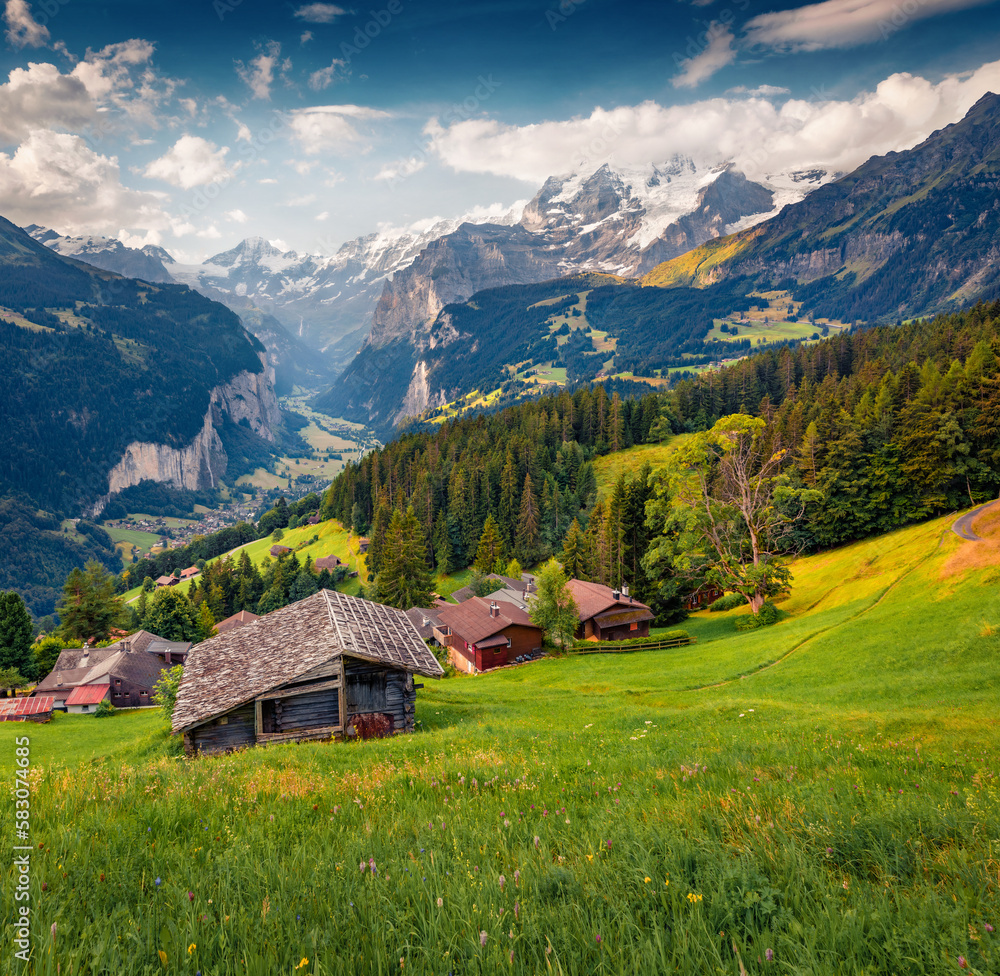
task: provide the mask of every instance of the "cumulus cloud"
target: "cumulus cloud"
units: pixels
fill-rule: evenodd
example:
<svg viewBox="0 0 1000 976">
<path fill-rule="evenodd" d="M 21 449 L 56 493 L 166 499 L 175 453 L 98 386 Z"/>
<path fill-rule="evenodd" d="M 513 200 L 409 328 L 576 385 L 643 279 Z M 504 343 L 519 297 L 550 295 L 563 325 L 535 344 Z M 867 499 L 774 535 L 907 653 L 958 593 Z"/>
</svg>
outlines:
<svg viewBox="0 0 1000 976">
<path fill-rule="evenodd" d="M 348 69 L 346 61 L 334 58 L 330 65 L 311 74 L 308 81 L 309 87 L 315 91 L 325 90 L 336 80 L 340 80 L 345 76 Z"/>
<path fill-rule="evenodd" d="M 326 152 L 337 154 L 357 150 L 364 142 L 364 137 L 357 127 L 356 122 L 390 118 L 389 113 L 383 111 L 355 105 L 331 105 L 297 109 L 291 113 L 290 129 L 293 137 L 308 155 L 316 155 Z"/>
<path fill-rule="evenodd" d="M 726 94 L 733 95 L 744 95 L 766 97 L 781 95 L 790 94 L 790 89 L 783 87 L 764 84 L 751 89 L 745 86 L 736 86 L 727 90 Z"/>
<path fill-rule="evenodd" d="M 230 221 L 241 224 L 247 223 L 249 219 L 246 213 L 245 213 L 240 209 L 235 209 L 226 212 L 225 215 Z"/>
<path fill-rule="evenodd" d="M 6 39 L 14 47 L 20 49 L 28 46 L 37 48 L 46 45 L 50 39 L 50 33 L 45 26 L 35 21 L 31 12 L 30 5 L 24 0 L 7 0 L 4 13 L 4 19 L 7 26 Z"/>
<path fill-rule="evenodd" d="M 893 74 L 872 90 L 847 101 L 750 98 L 713 98 L 689 105 L 665 107 L 651 101 L 609 110 L 598 108 L 586 117 L 521 126 L 507 125 L 491 119 L 464 120 L 445 127 L 434 119 L 425 127 L 432 153 L 455 170 L 512 177 L 538 185 L 552 174 L 593 171 L 605 162 L 632 168 L 685 155 L 703 163 L 733 162 L 751 178 L 765 178 L 768 174 L 801 168 L 819 167 L 832 171 L 850 171 L 873 155 L 912 147 L 938 128 L 958 120 L 986 91 L 997 91 L 1000 84 L 1000 60 L 969 73 L 949 76 L 936 84 L 908 73 Z"/>
<path fill-rule="evenodd" d="M 34 128 L 57 128 L 80 129 L 95 123 L 98 108 L 82 80 L 76 76 L 64 75 L 53 65 L 45 63 L 30 63 L 27 68 L 16 68 L 10 72 L 7 83 L 0 85 L 0 145 L 15 145 Z"/>
<path fill-rule="evenodd" d="M 197 136 L 184 135 L 162 156 L 148 164 L 144 172 L 145 177 L 160 179 L 175 186 L 186 189 L 221 181 L 230 176 L 224 157 L 229 151 L 228 147 L 217 148 L 215 144 Z"/>
<path fill-rule="evenodd" d="M 281 45 L 276 40 L 266 44 L 258 55 L 247 64 L 242 61 L 236 61 L 236 70 L 239 77 L 250 89 L 253 99 L 269 100 L 275 77 L 275 70 L 286 71 L 292 67 L 289 59 L 280 59 Z"/>
<path fill-rule="evenodd" d="M 318 2 L 301 6 L 295 11 L 294 16 L 307 22 L 317 24 L 330 24 L 347 12 L 341 7 L 328 3 Z"/>
<path fill-rule="evenodd" d="M 670 80 L 675 87 L 695 87 L 722 68 L 733 62 L 737 56 L 733 46 L 734 38 L 730 28 L 717 22 L 712 22 L 707 31 L 708 45 L 703 51 L 694 57 L 686 59 L 680 64 L 681 72 Z"/>
<path fill-rule="evenodd" d="M 172 230 L 175 223 L 163 208 L 164 194 L 136 191 L 121 185 L 118 158 L 99 155 L 78 136 L 36 128 L 11 156 L 0 152 L 0 212 L 18 225 L 37 223 L 67 235 L 97 234 L 120 236 L 133 228 L 147 235 L 146 243 L 155 242 L 148 236 Z"/>
<path fill-rule="evenodd" d="M 822 49 L 848 47 L 885 38 L 909 22 L 959 10 L 987 4 L 993 0 L 914 0 L 905 4 L 897 0 L 826 0 L 822 2 L 777 12 L 766 13 L 753 18 L 746 25 L 745 41 L 751 46 L 761 46 L 781 51 L 813 51 Z"/>
</svg>

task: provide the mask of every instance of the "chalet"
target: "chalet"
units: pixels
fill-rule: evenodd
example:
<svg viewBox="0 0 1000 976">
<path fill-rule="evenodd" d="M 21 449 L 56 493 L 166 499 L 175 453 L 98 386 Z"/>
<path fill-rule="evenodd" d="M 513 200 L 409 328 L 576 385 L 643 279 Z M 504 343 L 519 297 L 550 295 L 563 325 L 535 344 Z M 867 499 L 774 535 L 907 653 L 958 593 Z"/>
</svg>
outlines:
<svg viewBox="0 0 1000 976">
<path fill-rule="evenodd" d="M 191 566 L 181 571 L 180 576 L 180 581 L 185 581 L 191 579 L 201 573 L 197 566 Z"/>
<path fill-rule="evenodd" d="M 87 684 L 75 687 L 67 698 L 65 704 L 68 713 L 91 713 L 95 712 L 100 702 L 109 698 L 111 691 L 110 684 Z"/>
<path fill-rule="evenodd" d="M 178 577 L 162 575 L 156 579 L 155 583 L 156 587 L 172 586 L 177 584 L 179 581 Z"/>
<path fill-rule="evenodd" d="M 321 520 L 319 512 L 318 511 L 313 513 L 309 516 L 307 521 L 309 525 L 314 525 L 319 524 Z"/>
<path fill-rule="evenodd" d="M 435 640 L 434 630 L 440 624 L 440 606 L 431 608 L 425 608 L 413 607 L 406 611 L 406 615 L 423 640 Z"/>
<path fill-rule="evenodd" d="M 338 738 L 414 730 L 415 673 L 439 679 L 444 672 L 402 611 L 331 590 L 323 591 L 266 615 L 252 625 L 233 629 L 196 646 L 186 665 L 173 716 L 172 732 L 182 736 L 187 755 L 226 751 L 272 742 Z"/>
<path fill-rule="evenodd" d="M 533 623 L 526 612 L 513 604 L 500 602 L 489 598 L 472 597 L 463 603 L 441 609 L 434 635 L 438 642 L 449 648 L 449 660 L 457 669 L 470 673 L 474 673 L 505 665 L 520 656 L 541 652 L 543 630 Z"/>
<path fill-rule="evenodd" d="M 337 567 L 343 565 L 342 561 L 335 555 L 328 555 L 330 556 L 320 557 L 314 561 L 314 565 L 317 570 L 332 570 Z"/>
<path fill-rule="evenodd" d="M 655 617 L 648 606 L 639 602 L 629 595 L 627 586 L 619 590 L 600 584 L 574 579 L 567 582 L 567 587 L 578 607 L 580 623 L 575 635 L 577 639 L 598 640 L 624 640 L 648 636 L 650 624 Z"/>
<path fill-rule="evenodd" d="M 361 537 L 358 541 L 358 550 L 359 554 L 363 554 L 367 553 L 370 544 L 370 540 L 366 537 Z"/>
<path fill-rule="evenodd" d="M 43 723 L 49 721 L 52 717 L 54 705 L 54 698 L 50 696 L 0 699 L 0 722 L 11 721 L 20 722 L 29 721 L 37 723 Z"/>
<path fill-rule="evenodd" d="M 502 598 L 525 607 L 536 590 L 533 577 L 527 576 L 521 579 L 516 579 L 491 572 L 485 576 L 485 580 L 504 584 L 500 588 L 486 595 L 495 598 L 499 594 L 505 594 Z M 452 598 L 459 603 L 463 603 L 475 595 L 471 587 L 467 586 L 452 592 Z"/>
<path fill-rule="evenodd" d="M 220 634 L 232 629 L 240 627 L 260 619 L 258 615 L 246 610 L 242 610 L 219 622 L 215 628 L 216 632 Z"/>
<path fill-rule="evenodd" d="M 687 610 L 696 610 L 709 605 L 724 595 L 723 590 L 714 584 L 704 583 L 699 588 L 687 595 L 684 599 L 684 605 Z"/>
<path fill-rule="evenodd" d="M 153 689 L 163 671 L 184 662 L 191 646 L 190 642 L 172 642 L 146 631 L 139 631 L 104 648 L 63 649 L 52 671 L 36 687 L 32 693 L 33 697 L 53 697 L 56 709 L 67 710 L 69 697 L 75 689 L 87 685 L 101 685 L 108 689 L 110 702 L 117 707 L 137 707 L 151 705 Z"/>
<path fill-rule="evenodd" d="M 289 547 L 276 544 L 270 548 L 269 552 L 272 557 L 280 557 L 289 553 L 293 550 Z"/>
</svg>

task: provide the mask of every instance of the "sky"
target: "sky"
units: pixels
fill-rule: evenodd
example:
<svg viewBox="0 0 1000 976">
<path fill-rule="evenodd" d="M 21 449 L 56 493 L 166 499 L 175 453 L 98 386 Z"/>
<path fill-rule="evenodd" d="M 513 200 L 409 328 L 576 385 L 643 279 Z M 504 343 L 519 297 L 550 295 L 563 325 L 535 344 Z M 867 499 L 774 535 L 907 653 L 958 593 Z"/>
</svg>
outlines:
<svg viewBox="0 0 1000 976">
<path fill-rule="evenodd" d="M 753 179 L 812 167 L 847 173 L 872 155 L 909 148 L 941 126 L 957 121 L 987 91 L 1000 92 L 1000 3 L 995 0 L 827 0 L 809 5 L 781 0 L 469 0 L 367 0 L 363 3 L 256 0 L 1 0 L 3 41 L 0 68 L 0 214 L 22 226 L 34 222 L 66 234 L 114 236 L 132 246 L 159 244 L 183 261 L 199 261 L 256 235 L 299 253 L 332 254 L 343 242 L 376 231 L 507 208 L 532 196 L 548 177 L 595 170 L 606 163 L 627 171 L 682 156 L 709 165 L 733 164 Z"/>
</svg>

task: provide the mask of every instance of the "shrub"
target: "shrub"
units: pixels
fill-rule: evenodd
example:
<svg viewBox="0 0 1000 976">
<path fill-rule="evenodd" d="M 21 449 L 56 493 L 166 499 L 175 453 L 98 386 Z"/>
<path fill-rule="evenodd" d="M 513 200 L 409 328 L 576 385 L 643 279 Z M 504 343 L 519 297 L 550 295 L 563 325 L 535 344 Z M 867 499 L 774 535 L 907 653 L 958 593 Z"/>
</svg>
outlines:
<svg viewBox="0 0 1000 976">
<path fill-rule="evenodd" d="M 109 700 L 105 699 L 99 703 L 94 716 L 98 718 L 105 717 L 110 717 L 116 714 L 117 710 Z"/>
<path fill-rule="evenodd" d="M 183 671 L 183 666 L 177 665 L 160 673 L 161 677 L 154 687 L 152 698 L 153 702 L 162 708 L 167 719 L 172 723 L 172 716 Z"/>
<path fill-rule="evenodd" d="M 709 607 L 709 612 L 719 612 L 731 610 L 746 605 L 746 599 L 741 593 L 728 593 L 715 600 Z"/>
<path fill-rule="evenodd" d="M 770 600 L 766 600 L 756 615 L 751 614 L 737 618 L 735 627 L 740 631 L 748 631 L 775 624 L 785 616 Z"/>
</svg>

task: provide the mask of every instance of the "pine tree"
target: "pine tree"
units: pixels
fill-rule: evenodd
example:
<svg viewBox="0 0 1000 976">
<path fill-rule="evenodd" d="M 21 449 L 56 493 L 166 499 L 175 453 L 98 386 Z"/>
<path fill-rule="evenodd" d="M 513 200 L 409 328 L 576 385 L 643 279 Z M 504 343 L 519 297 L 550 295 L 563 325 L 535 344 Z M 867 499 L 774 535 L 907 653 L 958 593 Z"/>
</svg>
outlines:
<svg viewBox="0 0 1000 976">
<path fill-rule="evenodd" d="M 23 600 L 17 592 L 0 592 L 0 669 L 14 669 L 27 680 L 36 676 L 35 660 L 31 650 L 32 626 L 31 618 Z"/>
<path fill-rule="evenodd" d="M 394 510 L 386 535 L 381 569 L 373 583 L 377 601 L 401 609 L 427 605 L 430 601 L 431 575 L 426 560 L 426 550 L 421 523 L 410 506 L 404 516 L 398 509 Z"/>
<path fill-rule="evenodd" d="M 63 589 L 63 599 L 57 610 L 61 620 L 61 632 L 65 639 L 82 641 L 92 639 L 98 642 L 107 640 L 117 617 L 121 614 L 122 602 L 115 592 L 114 579 L 102 564 L 90 560 L 84 570 L 74 569 L 69 575 Z"/>
<path fill-rule="evenodd" d="M 521 494 L 521 500 L 514 551 L 517 558 L 523 565 L 532 565 L 537 561 L 540 543 L 539 518 L 539 505 L 535 496 L 530 474 L 526 473 L 524 484 Z"/>
<path fill-rule="evenodd" d="M 491 573 L 497 560 L 505 560 L 505 548 L 497 524 L 490 514 L 486 519 L 476 552 L 475 567 L 484 573 Z"/>
<path fill-rule="evenodd" d="M 203 602 L 200 607 L 197 623 L 197 628 L 200 640 L 207 640 L 216 634 L 215 626 L 217 622 L 207 602 Z"/>
<path fill-rule="evenodd" d="M 433 541 L 437 573 L 444 575 L 451 573 L 457 566 L 454 556 L 448 519 L 444 512 L 440 512 L 435 523 Z"/>
<path fill-rule="evenodd" d="M 587 579 L 586 571 L 583 534 L 580 529 L 578 520 L 574 519 L 566 533 L 559 559 L 568 578 L 575 579 Z"/>
<path fill-rule="evenodd" d="M 316 578 L 305 566 L 295 576 L 289 588 L 289 602 L 297 602 L 310 596 L 318 591 L 318 586 Z"/>
</svg>

